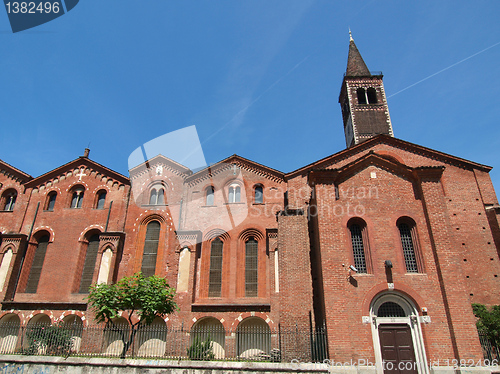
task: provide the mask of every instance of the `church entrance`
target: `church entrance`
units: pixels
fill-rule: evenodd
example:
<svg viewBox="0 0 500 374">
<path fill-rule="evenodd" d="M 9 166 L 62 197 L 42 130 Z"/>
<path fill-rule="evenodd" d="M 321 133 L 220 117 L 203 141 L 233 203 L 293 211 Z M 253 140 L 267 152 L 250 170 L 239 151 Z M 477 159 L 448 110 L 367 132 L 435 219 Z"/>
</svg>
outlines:
<svg viewBox="0 0 500 374">
<path fill-rule="evenodd" d="M 429 374 L 429 369 L 426 364 L 426 357 L 421 328 L 417 310 L 411 301 L 399 293 L 393 292 L 387 292 L 374 299 L 371 306 L 370 315 L 371 313 L 373 341 L 378 372 L 386 374 Z"/>
<path fill-rule="evenodd" d="M 404 374 L 417 374 L 418 372 L 414 364 L 416 362 L 410 326 L 403 324 L 383 324 L 379 326 L 379 335 L 381 354 L 384 365 L 384 373 Z"/>
</svg>

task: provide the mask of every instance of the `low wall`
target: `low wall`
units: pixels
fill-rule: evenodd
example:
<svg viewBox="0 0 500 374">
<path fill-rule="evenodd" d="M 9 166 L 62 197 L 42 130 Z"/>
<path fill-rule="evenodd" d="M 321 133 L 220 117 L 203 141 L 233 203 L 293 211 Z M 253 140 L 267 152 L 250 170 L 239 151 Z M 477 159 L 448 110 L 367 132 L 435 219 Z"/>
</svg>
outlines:
<svg viewBox="0 0 500 374">
<path fill-rule="evenodd" d="M 0 374 L 54 374 L 58 373 L 73 374 L 197 374 L 242 374 L 247 373 L 270 374 L 288 373 L 317 374 L 329 373 L 334 374 L 379 374 L 374 367 L 359 366 L 337 367 L 325 364 L 303 363 L 272 363 L 250 362 L 222 362 L 190 361 L 115 359 L 104 358 L 60 357 L 38 356 L 0 355 Z M 434 367 L 429 370 L 429 374 L 487 374 L 500 372 L 499 367 L 485 367 L 463 368 L 457 371 L 450 367 Z"/>
</svg>

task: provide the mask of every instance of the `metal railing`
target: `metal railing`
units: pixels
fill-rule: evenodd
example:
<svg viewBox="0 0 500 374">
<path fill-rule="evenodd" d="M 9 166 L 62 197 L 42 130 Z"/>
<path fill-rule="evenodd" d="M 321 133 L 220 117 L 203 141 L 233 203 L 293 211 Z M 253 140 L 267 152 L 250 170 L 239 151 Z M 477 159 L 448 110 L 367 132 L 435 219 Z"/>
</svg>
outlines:
<svg viewBox="0 0 500 374">
<path fill-rule="evenodd" d="M 100 357 L 154 358 L 159 359 L 224 360 L 260 361 L 275 362 L 289 362 L 294 359 L 320 362 L 327 358 L 327 343 L 325 329 L 314 331 L 301 331 L 297 328 L 293 329 L 271 329 L 266 326 L 248 326 L 231 330 L 225 330 L 220 326 L 204 326 L 188 330 L 155 325 L 141 327 L 127 350 L 123 352 L 131 332 L 128 325 L 119 325 L 115 327 L 66 325 L 31 324 L 25 325 L 5 323 L 0 325 L 0 354 L 19 354 L 42 355 Z"/>
<path fill-rule="evenodd" d="M 500 362 L 500 349 L 492 344 L 484 331 L 478 330 L 481 346 L 483 351 L 483 355 L 485 360 L 489 360 L 490 364 L 493 360 L 499 360 Z"/>
</svg>

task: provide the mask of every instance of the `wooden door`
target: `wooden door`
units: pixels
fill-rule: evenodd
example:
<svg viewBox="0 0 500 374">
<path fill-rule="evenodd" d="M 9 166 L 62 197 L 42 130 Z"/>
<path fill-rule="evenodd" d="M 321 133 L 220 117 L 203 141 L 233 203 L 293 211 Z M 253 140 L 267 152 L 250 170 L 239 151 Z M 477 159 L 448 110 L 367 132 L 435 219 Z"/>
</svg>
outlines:
<svg viewBox="0 0 500 374">
<path fill-rule="evenodd" d="M 382 359 L 384 363 L 384 374 L 417 374 L 418 372 L 415 360 L 415 355 L 410 327 L 406 324 L 382 324 L 378 326 Z"/>
</svg>

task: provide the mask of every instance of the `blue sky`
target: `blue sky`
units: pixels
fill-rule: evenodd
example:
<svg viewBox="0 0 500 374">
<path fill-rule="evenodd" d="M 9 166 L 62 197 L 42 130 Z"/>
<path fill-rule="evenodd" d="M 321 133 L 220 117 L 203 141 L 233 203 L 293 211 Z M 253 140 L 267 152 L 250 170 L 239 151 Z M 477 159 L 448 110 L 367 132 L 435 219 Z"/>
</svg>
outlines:
<svg viewBox="0 0 500 374">
<path fill-rule="evenodd" d="M 126 175 L 128 156 L 145 142 L 169 132 L 195 124 L 207 163 L 214 163 L 235 153 L 284 172 L 289 172 L 345 148 L 338 94 L 346 66 L 350 26 L 357 45 L 370 70 L 382 70 L 395 137 L 494 167 L 491 175 L 496 187 L 500 189 L 500 68 L 499 1 L 426 1 L 240 0 L 82 0 L 71 12 L 49 23 L 15 34 L 11 32 L 5 10 L 0 12 L 0 37 L 3 52 L 0 64 L 0 121 L 3 135 L 0 158 L 35 177 L 80 156 L 90 142 L 91 159 Z"/>
</svg>

